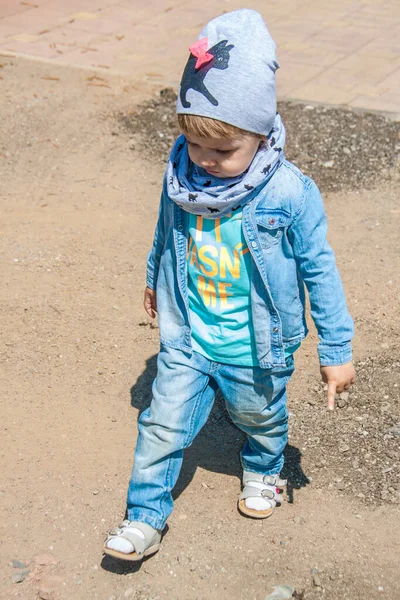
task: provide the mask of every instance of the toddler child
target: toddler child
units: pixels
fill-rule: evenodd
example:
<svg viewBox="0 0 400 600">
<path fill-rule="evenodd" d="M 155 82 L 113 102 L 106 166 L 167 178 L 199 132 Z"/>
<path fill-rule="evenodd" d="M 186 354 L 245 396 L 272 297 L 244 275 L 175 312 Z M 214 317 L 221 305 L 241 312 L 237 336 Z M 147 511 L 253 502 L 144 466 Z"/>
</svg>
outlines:
<svg viewBox="0 0 400 600">
<path fill-rule="evenodd" d="M 161 344 L 151 406 L 140 415 L 138 437 L 127 502 L 127 519 L 109 534 L 104 547 L 105 554 L 134 562 L 159 550 L 162 531 L 173 507 L 171 492 L 180 472 L 184 448 L 189 446 L 208 419 L 217 387 L 222 391 L 231 420 L 248 436 L 240 455 L 243 469 L 243 489 L 237 507 L 246 517 L 267 518 L 282 501 L 281 491 L 286 482 L 280 478 L 287 435 L 286 386 L 294 370 L 293 354 L 306 335 L 304 283 L 308 291 L 312 316 L 319 334 L 318 350 L 323 380 L 328 383 L 328 408 L 333 410 L 335 393 L 349 388 L 354 380 L 351 346 L 353 330 L 333 252 L 326 240 L 326 219 L 318 186 L 284 158 L 285 128 L 276 109 L 275 72 L 278 67 L 274 43 L 259 13 L 245 9 L 222 15 L 210 22 L 190 49 L 190 55 L 182 77 L 177 105 L 178 121 L 183 132 L 174 145 L 166 172 L 154 242 L 148 260 L 144 308 L 153 319 L 158 311 Z"/>
</svg>

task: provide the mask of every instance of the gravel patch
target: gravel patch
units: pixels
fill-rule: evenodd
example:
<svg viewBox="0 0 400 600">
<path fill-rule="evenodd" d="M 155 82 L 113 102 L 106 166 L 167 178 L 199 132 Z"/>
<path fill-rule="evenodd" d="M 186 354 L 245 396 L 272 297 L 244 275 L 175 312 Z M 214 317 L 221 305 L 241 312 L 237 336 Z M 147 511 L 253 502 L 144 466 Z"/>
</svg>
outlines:
<svg viewBox="0 0 400 600">
<path fill-rule="evenodd" d="M 399 178 L 400 154 L 400 123 L 376 114 L 366 113 L 362 114 L 343 109 L 306 105 L 282 101 L 278 106 L 287 130 L 286 156 L 306 174 L 314 179 L 322 191 L 358 190 L 360 187 L 369 189 L 376 186 L 378 176 L 380 183 Z M 180 132 L 177 126 L 175 110 L 176 93 L 171 89 L 164 89 L 159 95 L 135 108 L 134 112 L 117 115 L 118 122 L 130 136 L 131 141 L 130 148 L 141 152 L 144 158 L 162 162 L 167 160 L 173 142 Z"/>
<path fill-rule="evenodd" d="M 350 391 L 338 395 L 335 410 L 330 414 L 326 408 L 326 392 L 323 385 L 315 385 L 308 397 L 292 406 L 291 430 L 293 437 L 290 442 L 300 448 L 307 464 L 306 473 L 311 474 L 314 487 L 334 489 L 343 494 L 349 495 L 366 504 L 398 504 L 400 500 L 400 369 L 399 348 L 395 348 L 389 353 L 364 359 L 356 364 L 357 382 Z M 296 473 L 291 473 L 292 477 L 296 479 Z"/>
</svg>

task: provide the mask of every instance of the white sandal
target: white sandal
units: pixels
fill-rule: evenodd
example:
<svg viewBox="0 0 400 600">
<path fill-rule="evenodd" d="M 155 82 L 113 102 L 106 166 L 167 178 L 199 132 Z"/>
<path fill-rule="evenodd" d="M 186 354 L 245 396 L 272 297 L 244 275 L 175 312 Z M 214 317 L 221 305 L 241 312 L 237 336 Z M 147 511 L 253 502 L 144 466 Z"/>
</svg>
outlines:
<svg viewBox="0 0 400 600">
<path fill-rule="evenodd" d="M 159 550 L 162 535 L 160 530 L 155 529 L 146 523 L 134 521 L 124 520 L 120 526 L 110 531 L 103 548 L 104 553 L 115 558 L 127 561 L 140 561 L 145 557 L 155 553 Z M 130 543 L 133 551 L 128 553 L 112 548 L 114 541 L 118 538 Z"/>
<path fill-rule="evenodd" d="M 282 496 L 283 488 L 287 485 L 287 481 L 280 478 L 279 474 L 275 475 L 266 475 L 245 471 L 243 473 L 243 490 L 239 497 L 238 504 L 238 508 L 241 513 L 247 516 L 254 518 L 262 519 L 267 518 L 272 515 L 276 506 L 281 504 L 283 499 Z M 264 508 L 259 509 L 254 507 L 261 504 Z M 251 499 L 255 499 L 257 501 L 252 503 Z M 250 500 L 247 504 L 246 500 Z"/>
</svg>

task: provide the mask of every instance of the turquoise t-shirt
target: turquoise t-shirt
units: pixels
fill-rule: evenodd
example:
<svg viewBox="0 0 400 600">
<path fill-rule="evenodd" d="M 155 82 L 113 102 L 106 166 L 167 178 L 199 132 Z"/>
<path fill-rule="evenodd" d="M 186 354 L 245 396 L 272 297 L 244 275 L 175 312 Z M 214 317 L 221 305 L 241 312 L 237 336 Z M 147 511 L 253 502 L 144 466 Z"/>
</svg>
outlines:
<svg viewBox="0 0 400 600">
<path fill-rule="evenodd" d="M 210 219 L 188 213 L 188 289 L 189 307 L 192 330 L 192 339 L 193 349 L 215 362 L 246 366 L 258 366 L 251 313 L 250 283 L 251 275 L 251 256 L 242 231 L 242 210 L 239 209 L 225 217 Z M 293 353 L 300 345 L 285 349 L 286 357 Z"/>
<path fill-rule="evenodd" d="M 227 216 L 217 219 L 208 219 L 188 213 L 188 288 L 193 348 L 213 361 L 236 365 L 253 366 L 258 364 L 256 353 L 251 315 L 250 284 L 251 259 L 242 230 L 242 212 L 240 209 Z"/>
</svg>

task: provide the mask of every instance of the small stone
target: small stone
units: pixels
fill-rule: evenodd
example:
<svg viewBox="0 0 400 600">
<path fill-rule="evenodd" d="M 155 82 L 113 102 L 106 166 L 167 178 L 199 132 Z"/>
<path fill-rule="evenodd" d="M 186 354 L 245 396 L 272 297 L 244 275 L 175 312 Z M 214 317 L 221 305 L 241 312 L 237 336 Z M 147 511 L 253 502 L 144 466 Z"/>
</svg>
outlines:
<svg viewBox="0 0 400 600">
<path fill-rule="evenodd" d="M 340 481 L 342 482 L 337 483 L 337 488 L 340 492 L 341 491 L 345 490 L 345 485 L 344 481 Z"/>
<path fill-rule="evenodd" d="M 13 574 L 11 579 L 14 584 L 23 582 L 29 574 L 31 572 L 28 570 L 24 570 L 26 571 L 23 571 Z"/>
<path fill-rule="evenodd" d="M 328 161 L 327 161 L 321 164 L 325 168 L 333 168 L 333 167 L 335 163 L 335 161 L 334 160 L 330 160 Z"/>
<path fill-rule="evenodd" d="M 299 525 L 300 524 L 304 523 L 304 519 L 300 516 L 295 516 L 293 520 L 295 524 Z"/>
<path fill-rule="evenodd" d="M 55 596 L 54 589 L 53 589 L 49 586 L 45 584 L 42 584 L 38 591 L 38 597 L 42 600 L 55 600 Z"/>
<path fill-rule="evenodd" d="M 346 402 L 347 402 L 349 397 L 349 392 L 347 391 L 343 391 L 345 392 L 340 393 L 340 398 L 344 400 Z"/>
<path fill-rule="evenodd" d="M 343 151 L 346 155 L 350 155 L 351 154 L 351 150 L 349 148 L 345 147 L 344 149 L 343 147 Z"/>
<path fill-rule="evenodd" d="M 14 568 L 23 569 L 27 568 L 28 565 L 22 561 L 21 561 L 17 559 L 13 559 L 12 562 L 12 567 Z"/>
<path fill-rule="evenodd" d="M 308 404 L 312 406 L 314 406 L 316 404 L 316 400 L 314 398 L 310 397 L 307 400 Z"/>
<path fill-rule="evenodd" d="M 340 443 L 339 441 L 339 447 L 338 445 L 339 452 L 344 453 L 349 451 L 350 450 L 350 446 L 346 443 L 341 441 Z"/>
<path fill-rule="evenodd" d="M 318 574 L 314 574 L 312 579 L 314 587 L 320 587 L 322 586 L 320 578 Z"/>
<path fill-rule="evenodd" d="M 293 598 L 293 594 L 295 593 L 295 589 L 289 585 L 281 584 L 283 585 L 273 586 L 273 592 L 264 599 L 267 600 L 284 600 L 288 599 Z"/>
<path fill-rule="evenodd" d="M 50 575 L 42 580 L 38 592 L 38 597 L 42 600 L 56 600 L 56 595 L 57 597 L 56 591 L 60 586 L 64 580 L 60 576 L 54 575 Z"/>
<path fill-rule="evenodd" d="M 387 432 L 394 436 L 399 437 L 400 437 L 400 425 L 399 423 L 395 425 L 394 426 L 387 430 Z"/>
<path fill-rule="evenodd" d="M 136 592 L 135 593 L 135 588 L 131 587 L 132 588 L 128 588 L 124 593 L 124 597 L 126 598 L 130 598 L 134 596 Z"/>
<path fill-rule="evenodd" d="M 346 405 L 346 401 L 340 397 L 339 398 L 337 402 L 338 409 L 339 408 L 344 408 Z"/>
</svg>

